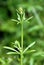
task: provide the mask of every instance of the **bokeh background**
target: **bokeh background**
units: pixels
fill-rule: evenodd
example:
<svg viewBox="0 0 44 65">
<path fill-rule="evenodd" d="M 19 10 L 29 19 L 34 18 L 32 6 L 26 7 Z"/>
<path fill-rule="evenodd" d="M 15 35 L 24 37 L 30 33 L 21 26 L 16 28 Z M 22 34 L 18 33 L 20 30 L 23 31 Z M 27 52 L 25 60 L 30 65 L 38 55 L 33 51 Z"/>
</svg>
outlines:
<svg viewBox="0 0 44 65">
<path fill-rule="evenodd" d="M 24 57 L 23 61 L 24 65 L 44 65 L 44 0 L 0 0 L 0 65 L 21 65 L 19 64 L 20 62 L 20 56 L 18 55 L 8 55 L 6 54 L 9 50 L 4 49 L 3 46 L 11 46 L 12 48 L 12 43 L 10 42 L 15 42 L 13 41 L 18 40 L 20 43 L 20 31 L 21 33 L 20 29 L 20 25 L 18 25 L 13 21 L 10 20 L 13 19 L 17 19 L 17 15 L 16 8 L 17 10 L 20 6 L 21 7 L 25 10 L 25 14 L 26 18 L 28 18 L 32 16 L 34 17 L 29 21 L 31 23 L 27 24 L 29 23 L 24 23 L 24 48 L 25 48 L 34 41 L 36 41 L 36 43 L 33 47 L 28 50 L 27 54 L 24 55 Z M 33 49 L 33 50 L 37 50 L 34 52 L 30 53 L 29 51 Z"/>
</svg>

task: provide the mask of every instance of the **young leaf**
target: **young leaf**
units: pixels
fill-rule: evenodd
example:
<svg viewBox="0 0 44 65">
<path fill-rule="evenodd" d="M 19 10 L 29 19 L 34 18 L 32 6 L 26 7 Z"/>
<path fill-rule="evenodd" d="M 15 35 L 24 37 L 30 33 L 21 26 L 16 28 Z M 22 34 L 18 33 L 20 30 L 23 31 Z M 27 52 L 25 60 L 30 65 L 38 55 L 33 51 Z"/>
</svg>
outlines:
<svg viewBox="0 0 44 65">
<path fill-rule="evenodd" d="M 32 16 L 27 19 L 26 18 L 26 22 L 32 19 L 34 17 Z"/>
<path fill-rule="evenodd" d="M 29 50 L 24 53 L 27 54 L 37 51 L 35 50 Z"/>
<path fill-rule="evenodd" d="M 25 18 L 25 14 L 24 12 L 23 19 L 23 20 L 27 19 Z"/>
<path fill-rule="evenodd" d="M 15 47 L 16 45 L 19 49 L 20 48 L 20 44 L 19 41 L 16 40 L 15 43 Z"/>
<path fill-rule="evenodd" d="M 17 13 L 18 18 L 17 18 L 20 22 L 20 15 Z"/>
<path fill-rule="evenodd" d="M 23 53 L 24 53 L 31 47 L 36 43 L 34 42 L 32 43 L 25 49 Z"/>
<path fill-rule="evenodd" d="M 21 53 L 11 52 L 6 53 L 9 54 L 19 54 Z"/>
<path fill-rule="evenodd" d="M 10 47 L 5 46 L 3 47 L 9 50 L 16 51 L 14 52 L 20 53 L 18 51 Z"/>
<path fill-rule="evenodd" d="M 14 21 L 18 23 L 20 21 L 13 19 L 10 20 Z"/>
<path fill-rule="evenodd" d="M 42 51 L 40 51 L 36 53 L 32 56 L 44 56 L 44 52 Z"/>
</svg>

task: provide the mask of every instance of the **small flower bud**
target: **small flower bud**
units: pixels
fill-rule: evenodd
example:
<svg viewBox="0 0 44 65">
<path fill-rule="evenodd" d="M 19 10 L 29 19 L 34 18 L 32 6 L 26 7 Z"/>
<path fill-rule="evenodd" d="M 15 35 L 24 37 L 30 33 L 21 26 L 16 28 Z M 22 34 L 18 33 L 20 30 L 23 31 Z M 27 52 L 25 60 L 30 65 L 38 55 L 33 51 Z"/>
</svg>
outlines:
<svg viewBox="0 0 44 65">
<path fill-rule="evenodd" d="M 20 14 L 23 14 L 23 10 L 21 6 L 19 9 Z"/>
</svg>

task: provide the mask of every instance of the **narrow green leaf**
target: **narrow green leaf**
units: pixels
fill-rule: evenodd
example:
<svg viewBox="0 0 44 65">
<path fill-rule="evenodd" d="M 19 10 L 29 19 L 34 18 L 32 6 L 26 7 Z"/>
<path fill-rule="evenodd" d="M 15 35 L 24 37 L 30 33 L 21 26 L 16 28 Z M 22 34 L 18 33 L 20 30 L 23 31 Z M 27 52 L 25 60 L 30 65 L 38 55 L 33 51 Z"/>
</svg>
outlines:
<svg viewBox="0 0 44 65">
<path fill-rule="evenodd" d="M 25 49 L 23 53 L 24 53 L 31 47 L 36 43 L 34 42 L 32 43 Z"/>
<path fill-rule="evenodd" d="M 6 53 L 9 54 L 19 54 L 21 53 L 11 52 Z"/>
<path fill-rule="evenodd" d="M 37 51 L 35 50 L 29 50 L 24 53 L 27 54 Z"/>
<path fill-rule="evenodd" d="M 18 23 L 20 21 L 13 19 L 10 20 L 14 21 Z"/>
<path fill-rule="evenodd" d="M 32 56 L 43 56 L 44 58 L 44 52 L 42 51 L 40 51 L 36 53 Z"/>
<path fill-rule="evenodd" d="M 9 50 L 16 51 L 14 52 L 20 53 L 18 51 L 10 47 L 5 46 L 3 47 Z"/>
<path fill-rule="evenodd" d="M 24 12 L 23 19 L 23 20 L 27 19 L 25 18 L 25 14 Z"/>
<path fill-rule="evenodd" d="M 27 21 L 31 20 L 33 17 L 32 15 L 31 17 L 30 17 L 27 19 L 25 20 Z"/>
<path fill-rule="evenodd" d="M 17 13 L 18 18 L 17 18 L 20 22 L 20 15 Z"/>
</svg>

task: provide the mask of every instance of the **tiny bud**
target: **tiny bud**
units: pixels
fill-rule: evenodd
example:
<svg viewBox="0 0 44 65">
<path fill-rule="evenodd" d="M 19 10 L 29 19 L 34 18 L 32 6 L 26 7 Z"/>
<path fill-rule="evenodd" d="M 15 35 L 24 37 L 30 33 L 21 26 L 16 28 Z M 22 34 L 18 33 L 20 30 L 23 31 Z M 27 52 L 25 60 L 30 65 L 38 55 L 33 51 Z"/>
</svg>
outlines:
<svg viewBox="0 0 44 65">
<path fill-rule="evenodd" d="M 19 43 L 16 39 L 15 44 Z"/>
<path fill-rule="evenodd" d="M 19 9 L 20 14 L 23 14 L 23 10 L 21 6 Z"/>
</svg>

